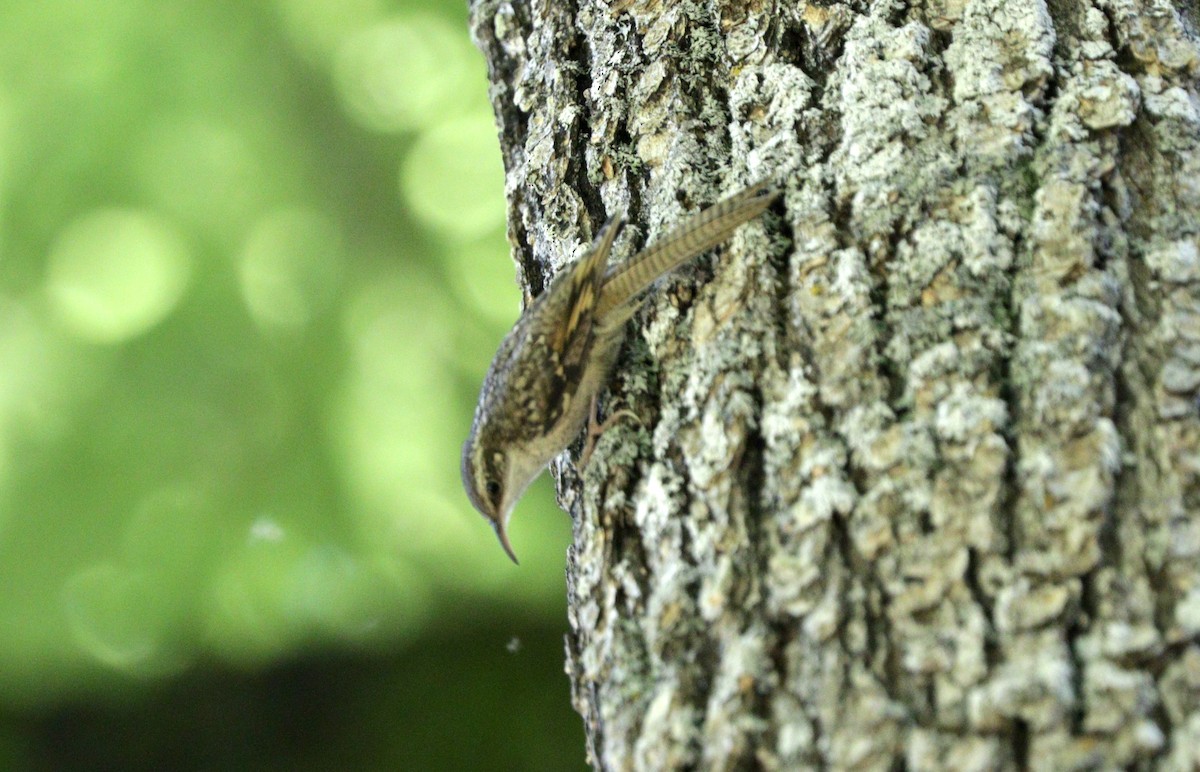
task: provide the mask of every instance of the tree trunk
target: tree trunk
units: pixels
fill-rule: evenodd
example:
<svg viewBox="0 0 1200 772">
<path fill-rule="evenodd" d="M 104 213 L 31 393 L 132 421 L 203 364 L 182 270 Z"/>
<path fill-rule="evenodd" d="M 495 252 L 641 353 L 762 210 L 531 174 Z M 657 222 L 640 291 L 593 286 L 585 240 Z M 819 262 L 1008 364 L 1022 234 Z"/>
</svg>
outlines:
<svg viewBox="0 0 1200 772">
<path fill-rule="evenodd" d="M 743 228 L 729 244 L 658 285 L 634 323 L 603 407 L 635 412 L 611 425 L 583 472 L 574 449 L 554 464 L 562 500 L 576 523 L 568 565 L 571 628 L 567 667 L 588 733 L 590 761 L 600 769 L 1083 769 L 1200 767 L 1200 71 L 1195 0 L 912 0 L 778 3 L 725 0 L 474 0 L 473 31 L 487 59 L 507 174 L 511 237 L 522 283 L 534 295 L 620 205 L 631 221 L 620 255 L 721 197 L 762 178 L 779 180 L 787 195 L 771 216 Z"/>
</svg>

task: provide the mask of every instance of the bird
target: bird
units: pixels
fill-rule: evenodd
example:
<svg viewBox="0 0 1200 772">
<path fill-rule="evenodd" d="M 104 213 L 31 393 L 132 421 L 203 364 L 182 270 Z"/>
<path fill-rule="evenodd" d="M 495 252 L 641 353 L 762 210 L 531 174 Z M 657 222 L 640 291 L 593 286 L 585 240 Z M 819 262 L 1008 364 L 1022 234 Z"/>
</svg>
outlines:
<svg viewBox="0 0 1200 772">
<path fill-rule="evenodd" d="M 764 180 L 714 204 L 689 219 L 624 262 L 609 266 L 609 255 L 625 214 L 619 211 L 607 221 L 586 253 L 555 276 L 545 290 L 529 303 L 501 343 L 484 378 L 471 427 L 461 454 L 461 475 L 468 499 L 492 526 L 504 551 L 514 563 L 519 563 L 506 531 L 513 507 L 542 469 L 572 441 L 590 420 L 594 425 L 596 400 L 606 384 L 617 359 L 628 322 L 641 306 L 643 292 L 660 278 L 726 240 L 739 227 L 762 214 L 782 193 Z"/>
</svg>

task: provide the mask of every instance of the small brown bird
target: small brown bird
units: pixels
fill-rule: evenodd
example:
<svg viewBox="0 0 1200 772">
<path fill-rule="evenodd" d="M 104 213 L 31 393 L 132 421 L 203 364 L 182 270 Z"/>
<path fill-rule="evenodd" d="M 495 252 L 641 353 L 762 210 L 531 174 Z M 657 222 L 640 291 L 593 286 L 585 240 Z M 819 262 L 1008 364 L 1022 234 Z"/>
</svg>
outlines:
<svg viewBox="0 0 1200 772">
<path fill-rule="evenodd" d="M 607 267 L 609 253 L 624 215 L 618 214 L 607 222 L 589 252 L 561 273 L 529 304 L 501 344 L 484 379 L 471 430 L 462 450 L 461 473 L 468 498 L 492 525 L 507 555 L 518 562 L 505 530 L 514 505 L 537 475 L 582 430 L 596 399 L 608 379 L 624 337 L 625 324 L 640 306 L 639 295 L 664 274 L 726 240 L 736 228 L 760 215 L 780 194 L 764 181 L 707 208 L 621 265 Z"/>
</svg>

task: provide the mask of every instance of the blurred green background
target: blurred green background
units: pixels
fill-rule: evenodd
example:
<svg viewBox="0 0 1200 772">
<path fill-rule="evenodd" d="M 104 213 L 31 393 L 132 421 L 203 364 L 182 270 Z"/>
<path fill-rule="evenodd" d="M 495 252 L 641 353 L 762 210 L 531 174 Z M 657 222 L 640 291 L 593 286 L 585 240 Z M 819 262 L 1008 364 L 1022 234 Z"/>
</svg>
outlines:
<svg viewBox="0 0 1200 772">
<path fill-rule="evenodd" d="M 459 489 L 458 454 L 484 368 L 520 305 L 504 233 L 503 179 L 482 58 L 469 42 L 464 2 L 423 3 L 400 0 L 0 0 L 0 769 L 570 769 L 583 767 L 583 735 L 562 670 L 563 564 L 570 528 L 543 479 L 520 506 L 512 534 L 523 566 L 513 567 Z"/>
</svg>

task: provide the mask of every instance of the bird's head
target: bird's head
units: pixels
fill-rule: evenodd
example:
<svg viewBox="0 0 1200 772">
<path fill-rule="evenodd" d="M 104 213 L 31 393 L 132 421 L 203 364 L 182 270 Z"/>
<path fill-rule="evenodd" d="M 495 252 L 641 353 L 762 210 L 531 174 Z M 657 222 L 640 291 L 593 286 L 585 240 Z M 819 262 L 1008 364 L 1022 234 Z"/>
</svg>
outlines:
<svg viewBox="0 0 1200 772">
<path fill-rule="evenodd" d="M 479 440 L 486 432 L 473 431 L 462 448 L 461 471 L 464 488 L 471 503 L 492 526 L 504 550 L 514 563 L 518 562 L 507 533 L 507 525 L 516 502 L 540 472 L 545 463 L 532 460 L 524 464 L 522 454 L 489 445 Z"/>
</svg>

